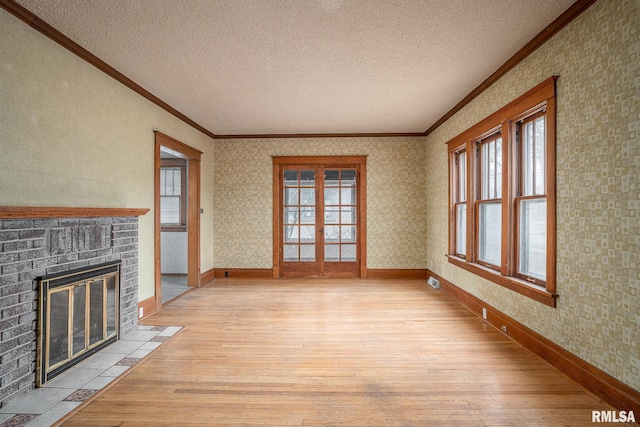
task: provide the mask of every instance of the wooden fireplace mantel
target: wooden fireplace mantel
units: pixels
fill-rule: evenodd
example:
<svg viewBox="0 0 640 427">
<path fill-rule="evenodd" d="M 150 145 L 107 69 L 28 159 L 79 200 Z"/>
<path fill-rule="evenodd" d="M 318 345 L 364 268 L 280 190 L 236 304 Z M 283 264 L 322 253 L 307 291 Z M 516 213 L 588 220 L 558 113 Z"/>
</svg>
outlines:
<svg viewBox="0 0 640 427">
<path fill-rule="evenodd" d="M 21 206 L 0 206 L 0 219 L 19 219 L 52 218 L 68 218 L 123 217 L 140 216 L 144 215 L 151 210 L 147 208 L 104 208 L 82 207 L 43 207 Z"/>
</svg>

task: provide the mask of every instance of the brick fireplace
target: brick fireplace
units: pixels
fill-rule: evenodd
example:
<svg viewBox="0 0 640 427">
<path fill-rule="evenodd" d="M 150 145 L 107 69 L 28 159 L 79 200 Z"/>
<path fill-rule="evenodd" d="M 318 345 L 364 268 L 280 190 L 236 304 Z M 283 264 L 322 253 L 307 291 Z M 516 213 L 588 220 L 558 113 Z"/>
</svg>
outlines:
<svg viewBox="0 0 640 427">
<path fill-rule="evenodd" d="M 137 327 L 138 255 L 138 216 L 145 214 L 148 209 L 91 209 L 0 207 L 0 407 L 34 388 L 36 384 L 36 355 L 38 331 L 38 278 L 112 262 L 120 262 L 119 317 L 119 335 L 125 335 Z"/>
</svg>

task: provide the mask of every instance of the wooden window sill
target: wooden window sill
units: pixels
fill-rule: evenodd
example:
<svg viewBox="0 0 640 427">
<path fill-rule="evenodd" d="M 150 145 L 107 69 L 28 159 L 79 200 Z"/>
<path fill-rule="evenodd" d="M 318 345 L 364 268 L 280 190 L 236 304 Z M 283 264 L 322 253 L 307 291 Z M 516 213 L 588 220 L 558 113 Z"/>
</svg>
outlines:
<svg viewBox="0 0 640 427">
<path fill-rule="evenodd" d="M 493 270 L 478 264 L 468 262 L 462 258 L 452 255 L 447 255 L 448 261 L 452 264 L 504 287 L 549 306 L 555 308 L 558 295 L 554 293 L 549 292 L 543 288 L 531 284 L 523 280 L 513 277 L 509 277 L 503 276 Z"/>
</svg>

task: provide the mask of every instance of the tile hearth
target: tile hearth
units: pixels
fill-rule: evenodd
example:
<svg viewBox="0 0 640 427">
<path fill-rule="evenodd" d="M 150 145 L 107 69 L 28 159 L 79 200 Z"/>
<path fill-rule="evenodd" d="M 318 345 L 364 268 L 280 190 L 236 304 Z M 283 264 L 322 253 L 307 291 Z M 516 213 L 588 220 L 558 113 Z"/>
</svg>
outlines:
<svg viewBox="0 0 640 427">
<path fill-rule="evenodd" d="M 50 426 L 80 405 L 152 352 L 183 328 L 175 326 L 144 326 L 138 325 L 136 330 L 128 334 L 113 344 L 52 380 L 43 387 L 35 389 L 0 408 L 0 427 L 43 426 Z"/>
</svg>

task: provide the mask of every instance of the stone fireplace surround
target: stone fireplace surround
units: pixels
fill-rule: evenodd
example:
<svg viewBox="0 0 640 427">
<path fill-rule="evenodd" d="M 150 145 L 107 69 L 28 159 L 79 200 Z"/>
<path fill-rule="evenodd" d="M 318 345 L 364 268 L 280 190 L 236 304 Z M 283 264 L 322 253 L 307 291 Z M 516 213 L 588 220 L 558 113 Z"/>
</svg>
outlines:
<svg viewBox="0 0 640 427">
<path fill-rule="evenodd" d="M 125 335 L 137 327 L 138 255 L 138 216 L 145 214 L 149 209 L 58 208 L 0 207 L 0 407 L 33 389 L 36 382 L 36 348 L 38 308 L 38 277 L 111 261 L 121 261 L 120 326 L 120 336 Z"/>
</svg>

